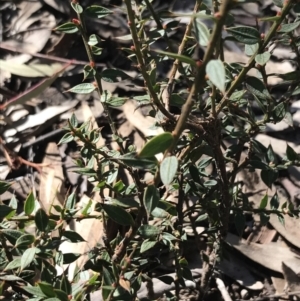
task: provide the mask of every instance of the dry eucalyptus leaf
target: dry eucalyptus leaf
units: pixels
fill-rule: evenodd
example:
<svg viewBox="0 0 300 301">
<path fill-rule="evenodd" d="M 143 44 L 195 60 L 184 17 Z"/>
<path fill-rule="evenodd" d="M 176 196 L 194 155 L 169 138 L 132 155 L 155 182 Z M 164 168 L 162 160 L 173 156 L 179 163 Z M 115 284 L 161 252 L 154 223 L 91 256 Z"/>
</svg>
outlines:
<svg viewBox="0 0 300 301">
<path fill-rule="evenodd" d="M 62 206 L 64 202 L 66 193 L 64 186 L 64 176 L 62 166 L 62 162 L 60 154 L 57 147 L 57 143 L 49 143 L 46 149 L 46 154 L 44 158 L 42 163 L 49 165 L 44 167 L 43 167 L 40 181 L 39 196 L 40 203 L 43 209 L 48 213 L 50 208 L 53 205 L 58 205 Z"/>
<path fill-rule="evenodd" d="M 287 248 L 281 247 L 276 243 L 262 244 L 264 245 L 253 243 L 247 243 L 244 239 L 240 239 L 239 237 L 232 234 L 228 233 L 226 240 L 233 248 L 240 252 L 245 256 L 257 263 L 269 269 L 277 272 L 282 273 L 282 262 L 297 258 L 296 257 L 296 254 L 292 252 Z M 272 260 L 269 259 L 272 258 Z"/>
</svg>

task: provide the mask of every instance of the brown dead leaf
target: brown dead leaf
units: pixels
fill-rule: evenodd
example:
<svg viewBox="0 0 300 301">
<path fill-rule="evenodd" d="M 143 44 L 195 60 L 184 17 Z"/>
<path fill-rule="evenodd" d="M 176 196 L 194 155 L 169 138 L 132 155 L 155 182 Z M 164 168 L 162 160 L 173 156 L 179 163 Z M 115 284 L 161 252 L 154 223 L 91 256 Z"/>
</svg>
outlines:
<svg viewBox="0 0 300 301">
<path fill-rule="evenodd" d="M 57 205 L 62 206 L 66 195 L 66 191 L 63 184 L 64 180 L 61 157 L 58 149 L 56 143 L 49 143 L 46 149 L 46 154 L 43 161 L 44 164 L 50 164 L 46 167 L 43 167 L 42 172 L 40 183 L 40 190 L 39 197 L 42 208 L 47 212 L 49 212 L 51 205 Z"/>
<path fill-rule="evenodd" d="M 271 270 L 278 272 L 283 273 L 282 268 L 282 262 L 284 262 L 295 259 L 297 258 L 296 254 L 291 251 L 287 248 L 279 246 L 277 243 L 262 244 L 264 245 L 253 243 L 247 243 L 244 239 L 240 239 L 239 237 L 232 234 L 228 233 L 226 240 L 233 248 L 237 250 L 250 259 L 255 262 Z M 299 264 L 300 266 L 300 259 Z"/>
</svg>

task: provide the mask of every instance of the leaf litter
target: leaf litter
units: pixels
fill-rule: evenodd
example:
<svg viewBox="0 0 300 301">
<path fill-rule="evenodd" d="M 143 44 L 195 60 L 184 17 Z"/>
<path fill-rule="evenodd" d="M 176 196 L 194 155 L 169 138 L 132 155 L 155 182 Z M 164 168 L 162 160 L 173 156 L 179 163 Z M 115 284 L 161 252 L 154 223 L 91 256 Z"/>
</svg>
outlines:
<svg viewBox="0 0 300 301">
<path fill-rule="evenodd" d="M 63 93 L 80 82 L 78 78 L 81 68 L 74 67 L 70 73 L 66 72 L 60 76 L 58 83 L 56 73 L 58 65 L 55 61 L 50 62 L 33 55 L 43 53 L 59 57 L 63 54 L 82 61 L 87 59 L 78 54 L 84 53 L 74 38 L 69 43 L 75 46 L 71 51 L 64 49 L 65 44 L 51 31 L 59 21 L 53 11 L 59 12 L 66 19 L 70 11 L 68 2 L 55 0 L 21 1 L 17 4 L 12 3 L 2 10 L 12 15 L 3 37 L 3 50 L 8 46 L 16 51 L 3 51 L 0 59 L 1 79 L 0 86 L 5 88 L 8 93 L 17 94 L 11 101 L 3 92 L 1 100 L 1 135 L 9 147 L 22 156 L 28 156 L 27 159 L 45 163 L 40 175 L 28 167 L 13 173 L 5 162 L 3 147 L 1 153 L 0 180 L 10 180 L 14 182 L 8 193 L 3 196 L 3 200 L 9 200 L 13 194 L 20 200 L 24 199 L 33 184 L 45 210 L 49 210 L 49 204 L 61 205 L 67 189 L 75 190 L 80 198 L 79 207 L 84 207 L 89 200 L 90 190 L 85 179 L 81 177 L 74 177 L 74 173 L 67 162 L 72 162 L 78 155 L 77 145 L 71 145 L 67 148 L 55 145 L 63 133 L 56 134 L 58 129 L 62 127 L 66 118 L 75 110 L 76 115 L 82 114 L 81 122 L 91 119 L 94 128 L 102 132 L 102 127 L 106 125 L 102 109 L 94 110 L 99 100 L 95 94 L 77 100 L 67 93 L 62 97 Z M 289 216 L 285 216 L 285 227 L 276 217 L 272 215 L 267 228 L 262 227 L 258 229 L 255 242 L 242 240 L 229 234 L 227 242 L 234 248 L 238 259 L 233 257 L 218 268 L 219 270 L 249 290 L 268 292 L 269 288 L 263 286 L 263 279 L 268 279 L 268 271 L 272 276 L 273 284 L 277 291 L 280 281 L 292 290 L 299 290 L 299 257 L 290 249 L 299 248 L 299 223 Z M 115 38 L 128 35 L 123 17 L 117 13 L 113 19 L 90 23 L 102 38 L 112 38 L 107 47 L 113 50 L 104 54 L 99 63 L 107 64 L 106 68 L 119 68 L 130 74 L 132 79 L 115 83 L 104 83 L 106 89 L 120 97 L 133 93 L 142 94 L 142 85 L 135 71 L 130 70 L 128 62 L 117 49 L 115 42 L 128 46 L 128 41 Z M 134 101 L 127 101 L 123 106 L 114 111 L 115 118 L 122 135 L 132 140 L 140 151 L 144 145 L 147 137 L 163 133 L 162 129 L 153 126 L 154 119 L 148 116 L 144 108 Z M 300 154 L 298 136 L 293 134 L 297 128 L 281 127 L 272 132 L 272 137 L 269 132 L 255 138 L 267 147 L 271 143 L 276 154 L 282 158 L 287 142 Z M 278 188 L 274 186 L 270 189 L 263 183 L 255 182 L 255 172 L 251 176 L 241 173 L 238 179 L 247 185 L 245 193 L 252 195 L 252 201 L 258 209 L 262 195 L 267 194 L 270 199 Z M 255 3 L 249 3 L 233 11 L 240 25 L 252 26 L 253 17 L 263 17 L 263 10 L 268 7 L 276 10 L 271 1 L 262 1 L 261 7 Z M 70 225 L 70 229 L 79 233 L 86 241 L 98 243 L 101 239 L 101 222 L 86 220 Z M 280 179 L 284 192 L 280 196 L 280 206 L 286 200 L 297 201 L 299 174 L 298 168 L 292 168 L 288 182 Z M 288 61 L 274 61 L 266 62 L 267 73 L 281 73 L 295 70 Z M 64 242 L 60 249 L 67 253 L 72 247 L 73 252 L 86 253 L 90 247 L 83 243 L 70 244 Z M 237 61 L 237 55 L 241 63 L 245 63 L 247 59 L 242 50 L 225 51 L 226 62 Z M 182 14 L 189 13 L 192 9 L 187 5 L 175 0 L 171 8 L 175 13 Z M 99 147 L 109 143 L 111 139 L 104 131 L 98 143 Z M 55 90 L 46 100 L 40 93 L 49 86 Z M 23 149 L 23 144 L 33 142 L 29 149 L 33 155 L 29 156 Z M 281 79 L 275 76 L 268 79 L 270 85 L 276 85 Z M 158 281 L 158 287 L 163 291 L 173 289 Z M 285 51 L 278 47 L 273 55 L 283 56 Z M 299 114 L 293 114 L 294 125 L 299 125 Z M 158 69 L 161 76 L 166 76 L 166 70 Z M 205 27 L 210 25 L 207 20 L 200 20 Z M 41 134 L 46 135 L 44 139 L 36 144 Z M 79 258 L 78 265 L 82 266 L 85 258 Z M 139 294 L 147 296 L 145 287 Z M 160 52 L 162 50 L 158 41 L 155 45 Z M 286 140 L 286 131 L 293 139 Z M 282 278 L 272 274 L 273 271 L 281 274 Z M 167 6 L 171 4 L 161 1 L 160 5 Z M 256 264 L 254 269 L 249 268 L 252 262 Z M 282 247 L 281 240 L 289 242 Z M 265 268 L 264 272 L 258 271 L 261 266 Z M 92 198 L 97 202 L 98 193 Z M 252 231 L 254 223 L 247 227 Z M 241 254 L 247 257 L 247 260 L 242 260 Z M 295 111 L 299 113 L 299 107 L 294 107 Z M 43 131 L 36 130 L 44 125 Z M 117 147 L 111 143 L 112 150 Z M 182 24 L 186 19 L 180 18 Z M 241 266 L 237 272 L 236 266 Z M 55 104 L 57 99 L 62 100 Z M 33 97 L 37 102 L 32 102 Z"/>
</svg>

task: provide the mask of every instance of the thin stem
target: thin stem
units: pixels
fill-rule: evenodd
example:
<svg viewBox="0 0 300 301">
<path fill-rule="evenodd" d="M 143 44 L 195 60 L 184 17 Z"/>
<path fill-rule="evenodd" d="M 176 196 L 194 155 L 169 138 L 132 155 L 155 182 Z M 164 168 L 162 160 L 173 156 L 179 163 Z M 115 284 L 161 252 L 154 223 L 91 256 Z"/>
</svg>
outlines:
<svg viewBox="0 0 300 301">
<path fill-rule="evenodd" d="M 255 58 L 257 54 L 263 52 L 264 50 L 268 45 L 268 44 L 276 33 L 278 29 L 285 17 L 293 6 L 293 0 L 289 0 L 288 2 L 285 2 L 285 5 L 282 10 L 280 18 L 274 22 L 272 26 L 269 31 L 265 37 L 258 50 L 253 54 L 248 63 L 242 70 L 236 78 L 232 83 L 230 87 L 221 100 L 216 109 L 216 114 L 218 115 L 226 105 L 230 96 L 235 90 L 244 80 L 245 77 L 248 72 L 255 64 Z"/>
<path fill-rule="evenodd" d="M 78 16 L 80 23 L 79 28 L 83 41 L 90 63 L 90 65 L 94 68 L 95 68 L 95 73 L 94 78 L 97 85 L 96 89 L 98 93 L 100 99 L 104 92 L 102 86 L 101 80 L 101 76 L 100 75 L 95 67 L 95 62 L 94 56 L 90 47 L 88 43 L 88 38 L 85 29 L 84 20 L 81 15 L 82 14 L 78 14 Z M 111 128 L 112 132 L 115 137 L 120 137 L 118 132 L 115 126 L 115 124 L 108 106 L 105 102 L 102 102 L 103 107 L 107 116 L 109 124 Z M 121 153 L 125 154 L 125 150 L 122 143 L 117 138 L 116 141 L 120 149 Z"/>
<path fill-rule="evenodd" d="M 171 70 L 169 79 L 167 85 L 164 90 L 163 95 L 163 99 L 166 109 L 169 110 L 170 106 L 170 97 L 173 91 L 173 87 L 174 79 L 178 69 L 181 64 L 179 60 L 177 58 L 174 62 Z M 187 26 L 181 43 L 179 46 L 177 54 L 180 55 L 183 53 L 186 43 L 187 42 L 192 30 L 194 19 L 195 18 L 191 18 L 190 21 Z M 197 1 L 194 7 L 193 13 L 197 13 L 202 2 L 203 1 Z"/>
<path fill-rule="evenodd" d="M 226 19 L 227 13 L 233 0 L 224 0 L 220 8 L 220 16 L 216 21 L 211 38 L 203 59 L 202 66 L 198 67 L 198 71 L 193 85 L 190 93 L 186 101 L 186 102 L 182 108 L 182 112 L 176 125 L 175 129 L 173 133 L 174 138 L 174 142 L 168 150 L 170 154 L 174 149 L 177 144 L 181 134 L 185 127 L 194 103 L 193 98 L 194 94 L 197 96 L 201 86 L 204 81 L 205 73 L 205 68 L 207 64 L 210 60 L 212 56 Z"/>
<path fill-rule="evenodd" d="M 157 107 L 165 116 L 171 120 L 175 121 L 175 119 L 173 115 L 167 110 L 165 108 L 161 102 L 160 101 L 152 85 L 150 77 L 147 71 L 140 44 L 140 40 L 137 33 L 135 22 L 135 14 L 132 8 L 131 4 L 131 0 L 124 0 L 125 4 L 127 8 L 128 20 L 129 18 L 128 25 L 129 25 L 131 34 L 135 49 L 135 53 L 138 61 L 139 67 L 145 82 L 145 84 L 153 101 L 153 102 Z"/>
</svg>

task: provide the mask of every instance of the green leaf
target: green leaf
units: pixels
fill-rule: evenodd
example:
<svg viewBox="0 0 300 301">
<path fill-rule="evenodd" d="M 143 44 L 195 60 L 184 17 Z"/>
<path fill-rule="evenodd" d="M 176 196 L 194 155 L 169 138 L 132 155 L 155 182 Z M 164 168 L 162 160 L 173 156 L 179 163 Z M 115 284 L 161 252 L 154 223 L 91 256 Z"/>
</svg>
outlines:
<svg viewBox="0 0 300 301">
<path fill-rule="evenodd" d="M 206 72 L 209 78 L 209 79 L 220 91 L 224 93 L 225 91 L 225 84 L 226 78 L 225 69 L 223 64 L 222 61 L 218 60 L 210 60 L 206 66 Z"/>
<path fill-rule="evenodd" d="M 288 160 L 293 161 L 298 160 L 298 155 L 293 148 L 291 148 L 287 143 L 286 153 L 286 157 L 287 155 Z"/>
<path fill-rule="evenodd" d="M 154 247 L 157 243 L 156 241 L 150 241 L 147 239 L 148 240 L 144 240 L 142 244 L 140 249 L 140 253 L 143 253 L 150 249 Z"/>
<path fill-rule="evenodd" d="M 265 194 L 263 198 L 261 200 L 259 208 L 261 209 L 265 209 L 267 207 L 268 203 L 268 194 Z"/>
<path fill-rule="evenodd" d="M 266 100 L 271 100 L 272 98 L 269 92 L 262 81 L 256 77 L 250 76 L 246 78 L 246 86 L 247 88 L 251 93 L 259 98 Z"/>
<path fill-rule="evenodd" d="M 0 276 L 0 280 L 9 281 L 23 281 L 25 280 L 20 277 L 13 275 L 2 275 L 4 276 Z"/>
<path fill-rule="evenodd" d="M 71 241 L 72 243 L 83 242 L 85 241 L 80 234 L 74 231 L 70 230 L 65 230 L 63 233 L 63 237 L 64 237 Z"/>
<path fill-rule="evenodd" d="M 66 292 L 64 287 L 61 289 L 54 289 L 55 294 L 57 298 L 56 297 L 57 301 L 70 301 L 70 299 L 68 297 L 69 294 L 70 296 L 72 291 L 69 292 L 71 293 L 67 293 L 67 290 Z M 50 301 L 49 299 L 46 301 Z"/>
<path fill-rule="evenodd" d="M 0 204 L 0 220 L 1 220 L 6 217 L 12 212 L 16 210 L 6 205 L 4 205 Z"/>
<path fill-rule="evenodd" d="M 283 7 L 284 1 L 285 0 L 273 0 L 273 3 L 277 6 L 281 8 Z"/>
<path fill-rule="evenodd" d="M 128 99 L 129 98 L 117 97 L 112 97 L 106 102 L 108 106 L 113 107 L 119 107 L 123 105 L 124 105 L 124 104 Z"/>
<path fill-rule="evenodd" d="M 275 154 L 271 144 L 268 147 L 266 155 L 267 159 L 268 164 L 269 163 L 273 162 L 271 163 L 276 163 L 277 159 L 276 158 L 276 154 Z"/>
<path fill-rule="evenodd" d="M 68 90 L 67 92 L 70 92 L 78 94 L 88 94 L 92 92 L 96 89 L 96 86 L 94 84 L 90 83 L 84 83 L 77 85 Z"/>
<path fill-rule="evenodd" d="M 206 187 L 212 187 L 217 185 L 217 181 L 215 180 L 208 180 L 206 181 L 202 184 Z"/>
<path fill-rule="evenodd" d="M 157 159 L 153 156 L 148 158 L 138 158 L 136 157 L 132 154 L 127 154 L 123 156 L 120 156 L 118 159 L 127 165 L 135 168 L 144 170 L 145 169 L 152 169 L 156 167 L 157 167 L 158 163 Z"/>
<path fill-rule="evenodd" d="M 251 56 L 258 51 L 259 45 L 258 43 L 250 45 L 246 44 L 245 47 L 245 53 L 247 56 Z"/>
<path fill-rule="evenodd" d="M 199 170 L 203 170 L 204 169 L 211 163 L 212 159 L 213 158 L 203 158 L 205 159 L 201 159 L 198 164 L 197 167 Z"/>
<path fill-rule="evenodd" d="M 21 265 L 21 258 L 15 258 L 15 259 L 8 263 L 4 270 L 4 271 L 9 270 L 11 270 L 19 268 Z"/>
<path fill-rule="evenodd" d="M 291 32 L 299 27 L 300 23 L 300 21 L 292 23 L 290 23 L 281 25 L 281 27 L 279 31 L 277 32 L 282 33 L 287 33 Z"/>
<path fill-rule="evenodd" d="M 93 35 L 90 35 L 88 42 L 89 45 L 91 46 L 95 46 L 102 41 L 100 37 L 95 34 L 91 34 Z"/>
<path fill-rule="evenodd" d="M 68 23 L 63 24 L 59 26 L 54 29 L 56 31 L 62 32 L 67 34 L 71 34 L 75 33 L 79 31 L 78 26 L 77 26 L 73 23 L 72 22 L 68 22 Z"/>
<path fill-rule="evenodd" d="M 22 236 L 24 233 L 20 231 L 12 229 L 1 229 L 2 234 L 3 234 L 12 245 L 16 245 L 15 244 L 18 238 Z"/>
<path fill-rule="evenodd" d="M 24 246 L 28 247 L 29 246 L 35 241 L 35 237 L 33 235 L 29 234 L 25 234 L 23 235 L 17 239 L 15 246 L 16 248 L 19 247 L 23 246 L 24 248 Z"/>
<path fill-rule="evenodd" d="M 66 133 L 60 140 L 58 143 L 58 145 L 65 144 L 66 144 L 74 140 L 74 136 L 70 133 Z"/>
<path fill-rule="evenodd" d="M 67 274 L 63 274 L 60 280 L 60 284 L 59 289 L 60 290 L 56 289 L 55 290 L 58 298 L 60 296 L 65 298 L 65 295 L 69 295 L 73 293 L 74 296 L 75 294 L 76 289 L 73 286 L 73 290 L 71 284 L 68 278 L 68 276 Z M 62 299 L 61 297 L 60 299 Z"/>
<path fill-rule="evenodd" d="M 138 231 L 141 236 L 146 238 L 150 238 L 158 236 L 161 232 L 160 228 L 157 227 L 152 225 L 141 225 Z"/>
<path fill-rule="evenodd" d="M 173 106 L 180 107 L 185 103 L 185 99 L 178 94 L 172 94 L 170 98 L 170 105 Z"/>
<path fill-rule="evenodd" d="M 118 82 L 120 81 L 118 78 L 122 79 L 120 80 L 130 79 L 130 76 L 129 76 L 124 72 L 118 69 L 106 69 L 100 73 L 101 77 L 104 81 L 112 83 Z"/>
<path fill-rule="evenodd" d="M 93 203 L 91 199 L 90 199 L 86 205 L 84 207 L 81 212 L 81 214 L 87 216 L 92 210 L 91 206 L 92 206 Z"/>
<path fill-rule="evenodd" d="M 102 54 L 102 52 L 103 48 L 98 47 L 94 46 L 90 46 L 92 53 L 96 56 L 98 56 Z"/>
<path fill-rule="evenodd" d="M 158 135 L 149 140 L 138 154 L 138 157 L 143 158 L 147 158 L 152 157 L 157 154 L 163 152 L 169 148 L 172 144 L 174 140 L 173 136 L 172 134 L 168 132 L 164 132 L 164 133 Z"/>
<path fill-rule="evenodd" d="M 255 58 L 255 61 L 259 64 L 263 66 L 264 65 L 268 62 L 271 56 L 270 52 L 265 52 L 261 54 L 257 54 Z"/>
<path fill-rule="evenodd" d="M 261 177 L 264 183 L 271 189 L 272 189 L 272 184 L 277 180 L 278 176 L 278 171 L 271 169 L 267 169 L 269 170 L 262 170 L 261 173 Z"/>
<path fill-rule="evenodd" d="M 38 282 L 38 285 L 43 293 L 48 297 L 55 297 L 56 295 L 53 288 L 51 284 L 44 282 Z M 47 300 L 49 300 L 48 298 Z"/>
<path fill-rule="evenodd" d="M 35 215 L 35 222 L 38 229 L 38 230 L 43 232 L 46 231 L 48 225 L 49 219 L 48 215 L 45 212 L 41 207 L 40 209 L 38 209 Z"/>
<path fill-rule="evenodd" d="M 272 210 L 274 209 L 278 209 L 280 204 L 279 198 L 277 192 L 273 195 L 273 196 L 270 201 L 270 205 Z"/>
<path fill-rule="evenodd" d="M 0 181 L 0 195 L 7 191 L 10 187 L 12 184 L 4 181 Z"/>
<path fill-rule="evenodd" d="M 199 222 L 200 222 L 204 221 L 208 219 L 208 214 L 206 213 L 204 214 L 203 214 L 198 217 L 196 217 L 198 218 L 194 221 L 198 223 Z"/>
<path fill-rule="evenodd" d="M 149 73 L 149 75 L 150 81 L 153 87 L 155 85 L 157 80 L 156 79 L 156 68 L 151 69 L 148 73 Z"/>
<path fill-rule="evenodd" d="M 78 253 L 64 253 L 63 256 L 63 264 L 69 264 L 77 260 L 82 254 Z"/>
<path fill-rule="evenodd" d="M 85 81 L 87 79 L 94 78 L 95 74 L 96 76 L 96 72 L 95 68 L 94 68 L 89 65 L 85 65 L 83 69 L 84 76 L 83 81 Z"/>
<path fill-rule="evenodd" d="M 194 21 L 194 26 L 195 36 L 198 43 L 202 46 L 207 46 L 210 40 L 210 34 L 208 29 L 206 25 L 202 22 L 196 19 Z"/>
<path fill-rule="evenodd" d="M 133 225 L 134 223 L 133 217 L 127 211 L 120 207 L 114 205 L 106 204 L 101 204 L 101 206 L 105 212 L 112 220 L 121 225 L 127 226 L 128 225 Z"/>
<path fill-rule="evenodd" d="M 168 211 L 167 213 L 164 209 L 157 207 L 151 212 L 151 216 L 155 218 L 163 219 L 167 217 L 168 215 Z"/>
<path fill-rule="evenodd" d="M 71 2 L 71 5 L 72 7 L 76 13 L 80 14 L 84 11 L 83 10 L 82 6 L 77 3 L 75 3 Z"/>
<path fill-rule="evenodd" d="M 144 193 L 143 201 L 148 213 L 150 214 L 157 206 L 159 202 L 160 198 L 159 192 L 157 188 L 153 185 L 150 185 L 146 187 Z"/>
<path fill-rule="evenodd" d="M 47 297 L 41 290 L 39 287 L 27 286 L 23 286 L 22 289 L 23 289 L 27 292 L 33 295 L 38 297 L 43 298 Z M 36 301 L 35 298 L 34 300 Z M 36 299 L 39 300 L 41 299 Z"/>
<path fill-rule="evenodd" d="M 28 194 L 26 201 L 25 199 L 24 207 L 24 211 L 26 215 L 31 215 L 35 208 L 35 200 L 32 190 L 29 195 Z"/>
<path fill-rule="evenodd" d="M 257 29 L 253 28 L 254 27 L 242 26 L 238 26 L 236 27 L 227 28 L 227 31 L 232 34 L 233 37 L 238 41 L 244 44 L 247 44 L 252 45 L 260 42 L 260 34 Z"/>
<path fill-rule="evenodd" d="M 110 203 L 111 201 L 113 205 L 114 204 L 125 208 L 139 208 L 140 205 L 139 204 L 137 201 L 130 197 L 125 198 L 127 197 L 121 198 L 123 197 L 118 197 L 117 199 L 111 198 L 110 199 Z"/>
<path fill-rule="evenodd" d="M 21 270 L 22 270 L 29 265 L 30 265 L 33 260 L 34 260 L 36 252 L 37 252 L 37 248 L 33 247 L 34 248 L 30 248 L 26 249 L 21 258 Z"/>
<path fill-rule="evenodd" d="M 163 200 L 160 199 L 158 204 L 157 207 L 158 208 L 162 209 L 168 213 L 173 216 L 177 216 L 177 214 L 176 207 L 174 205 L 167 201 Z"/>
<path fill-rule="evenodd" d="M 78 124 L 79 124 L 78 119 L 77 119 L 75 114 L 73 113 L 71 116 L 70 120 L 70 124 L 71 124 L 73 128 L 77 128 Z"/>
<path fill-rule="evenodd" d="M 65 208 L 68 210 L 74 209 L 76 204 L 76 195 L 74 190 L 68 197 L 65 205 Z"/>
<path fill-rule="evenodd" d="M 267 214 L 263 212 L 262 211 L 259 215 L 260 217 L 261 225 L 267 225 L 268 221 L 269 223 L 270 216 Z"/>
<path fill-rule="evenodd" d="M 108 15 L 113 13 L 114 12 L 110 10 L 101 6 L 95 5 L 93 5 L 88 7 L 84 10 L 84 14 L 85 14 L 90 17 L 98 18 L 102 18 Z"/>
<path fill-rule="evenodd" d="M 176 60 L 177 59 L 181 62 L 186 63 L 192 66 L 195 66 L 196 68 L 196 61 L 191 58 L 187 56 L 181 55 L 175 53 L 162 51 L 156 50 L 154 51 L 162 55 L 167 56 Z"/>
<path fill-rule="evenodd" d="M 174 177 L 176 174 L 178 167 L 178 160 L 175 156 L 172 156 L 164 158 L 160 166 L 160 178 L 164 185 L 168 185 L 172 182 Z"/>
<path fill-rule="evenodd" d="M 282 102 L 275 106 L 275 107 L 272 112 L 273 118 L 275 122 L 279 122 L 280 121 L 285 117 L 286 113 L 286 104 L 285 104 Z"/>
</svg>

